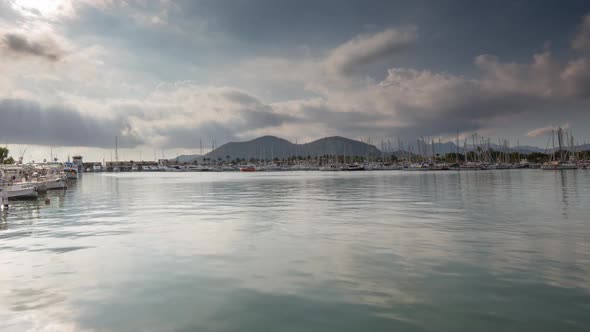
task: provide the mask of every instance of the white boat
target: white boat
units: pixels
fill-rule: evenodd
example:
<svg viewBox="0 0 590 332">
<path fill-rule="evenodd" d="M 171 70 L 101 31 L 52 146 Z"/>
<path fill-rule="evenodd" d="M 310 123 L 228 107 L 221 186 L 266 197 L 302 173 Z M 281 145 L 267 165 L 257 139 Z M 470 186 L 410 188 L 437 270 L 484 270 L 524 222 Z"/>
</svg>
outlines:
<svg viewBox="0 0 590 332">
<path fill-rule="evenodd" d="M 344 171 L 364 171 L 365 169 L 364 165 L 354 164 L 350 164 L 345 166 L 341 169 Z"/>
<path fill-rule="evenodd" d="M 65 189 L 67 188 L 67 184 L 66 180 L 62 177 L 58 176 L 54 176 L 50 177 L 42 177 L 38 178 L 35 184 L 40 191 L 52 190 Z"/>
<path fill-rule="evenodd" d="M 459 169 L 462 170 L 485 170 L 487 169 L 486 165 L 483 164 L 479 162 L 467 162 L 459 166 Z"/>
<path fill-rule="evenodd" d="M 264 166 L 265 170 L 265 171 L 274 172 L 280 171 L 284 170 L 280 167 L 276 165 L 272 164 Z"/>
<path fill-rule="evenodd" d="M 102 165 L 100 164 L 97 164 L 93 165 L 93 172 L 102 172 Z"/>
<path fill-rule="evenodd" d="M 190 165 L 186 167 L 186 171 L 191 172 L 203 172 L 211 170 L 209 168 L 209 167 L 201 165 Z"/>
<path fill-rule="evenodd" d="M 164 171 L 169 172 L 183 172 L 184 170 L 181 166 L 177 165 L 172 165 L 174 166 L 164 166 Z"/>
<path fill-rule="evenodd" d="M 38 195 L 37 187 L 32 183 L 26 182 L 16 183 L 7 185 L 0 188 L 0 194 L 9 199 L 37 199 Z"/>
<path fill-rule="evenodd" d="M 425 163 L 415 163 L 410 165 L 406 168 L 404 168 L 404 170 L 411 171 L 427 171 L 431 169 L 429 164 Z"/>
<path fill-rule="evenodd" d="M 341 168 L 334 164 L 330 164 L 332 165 L 323 166 L 318 169 L 321 171 L 340 171 L 341 169 Z"/>
</svg>

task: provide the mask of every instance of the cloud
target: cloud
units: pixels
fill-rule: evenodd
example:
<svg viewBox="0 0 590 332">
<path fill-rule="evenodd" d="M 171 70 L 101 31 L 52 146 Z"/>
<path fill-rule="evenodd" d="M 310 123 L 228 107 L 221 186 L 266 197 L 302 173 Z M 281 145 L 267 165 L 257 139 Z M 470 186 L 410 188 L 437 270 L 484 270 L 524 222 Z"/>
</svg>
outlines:
<svg viewBox="0 0 590 332">
<path fill-rule="evenodd" d="M 5 33 L 1 38 L 0 43 L 0 47 L 4 49 L 9 53 L 16 56 L 27 56 L 38 57 L 53 62 L 60 60 L 64 56 L 65 52 L 57 42 L 50 37 L 46 36 L 38 40 L 32 40 L 28 37 L 22 34 L 16 33 Z"/>
<path fill-rule="evenodd" d="M 479 77 L 467 78 L 462 76 L 417 69 L 392 67 L 388 70 L 386 78 L 379 82 L 372 79 L 360 79 L 353 77 L 338 77 L 336 81 L 324 75 L 316 78 L 315 82 L 306 81 L 306 87 L 312 87 L 317 96 L 311 99 L 297 100 L 272 105 L 281 112 L 296 116 L 297 122 L 291 124 L 299 129 L 294 132 L 315 134 L 305 126 L 313 122 L 316 133 L 328 133 L 343 134 L 352 137 L 369 135 L 383 137 L 399 136 L 412 137 L 427 135 L 453 134 L 458 130 L 463 131 L 484 130 L 500 127 L 509 122 L 532 117 L 539 121 L 584 114 L 585 92 L 587 68 L 586 60 L 579 60 L 563 65 L 554 59 L 549 52 L 534 54 L 528 63 L 502 62 L 497 56 L 482 55 L 475 58 L 474 62 L 480 73 Z M 556 109 L 562 110 L 558 115 Z"/>
<path fill-rule="evenodd" d="M 572 42 L 572 48 L 576 50 L 590 50 L 590 13 L 584 17 L 582 22 L 578 28 L 575 36 Z"/>
<path fill-rule="evenodd" d="M 562 72 L 560 76 L 563 83 L 564 92 L 569 96 L 581 98 L 590 98 L 590 60 L 586 58 L 582 58 L 569 62 Z"/>
<path fill-rule="evenodd" d="M 569 123 L 567 123 L 561 126 L 548 126 L 534 129 L 527 132 L 526 136 L 529 137 L 537 137 L 546 135 L 552 132 L 552 131 L 556 131 L 560 128 L 565 129 L 569 129 L 570 127 Z"/>
<path fill-rule="evenodd" d="M 417 42 L 418 34 L 416 28 L 389 28 L 376 33 L 357 35 L 359 30 L 338 31 L 338 36 L 320 36 L 294 48 L 295 40 L 288 40 L 289 48 L 278 46 L 269 57 L 260 39 L 247 43 L 231 39 L 243 35 L 222 36 L 221 30 L 205 34 L 169 34 L 172 25 L 190 26 L 187 17 L 180 17 L 182 13 L 158 2 L 128 1 L 128 8 L 118 2 L 89 0 L 75 7 L 78 19 L 60 21 L 60 28 L 50 27 L 40 33 L 30 27 L 9 30 L 0 37 L 2 48 L 16 56 L 42 59 L 58 63 L 50 66 L 37 61 L 19 61 L 2 66 L 10 68 L 10 84 L 5 84 L 0 76 L 1 97 L 10 98 L 13 109 L 28 99 L 42 100 L 44 105 L 72 105 L 69 107 L 20 106 L 29 115 L 18 118 L 13 111 L 10 118 L 22 132 L 20 138 L 32 144 L 54 144 L 51 135 L 41 132 L 26 138 L 26 122 L 52 114 L 52 119 L 65 119 L 52 125 L 67 131 L 61 124 L 68 118 L 100 139 L 76 139 L 76 143 L 91 146 L 112 146 L 112 136 L 128 137 L 132 143 L 169 148 L 197 148 L 199 138 L 209 141 L 242 140 L 265 134 L 304 138 L 332 135 L 385 137 L 398 136 L 411 137 L 500 128 L 506 123 L 524 119 L 534 119 L 532 126 L 540 126 L 587 112 L 590 82 L 590 60 L 578 53 L 577 58 L 562 60 L 566 56 L 555 57 L 548 51 L 532 55 L 529 61 L 511 62 L 489 53 L 476 56 L 464 75 L 415 67 L 405 62 L 392 62 Z M 226 57 L 236 47 L 243 47 L 228 64 L 225 59 L 212 58 L 207 49 Z M 350 40 L 327 50 L 322 47 L 343 35 L 353 36 Z M 166 18 L 168 25 L 158 27 L 162 22 L 150 20 L 155 16 Z M 54 31 L 66 34 L 70 39 L 66 40 Z M 42 127 L 40 120 L 33 120 L 36 127 Z M 426 29 L 423 38 L 432 38 Z M 183 79 L 198 79 L 202 81 L 177 81 Z M 71 31 L 84 31 L 82 36 Z M 271 32 L 266 38 L 277 37 Z M 210 44 L 202 44 L 208 37 Z"/>
<path fill-rule="evenodd" d="M 242 90 L 229 87 L 220 87 L 202 86 L 187 82 L 179 82 L 174 84 L 163 84 L 142 100 L 132 99 L 115 101 L 111 104 L 103 105 L 105 112 L 116 114 L 117 118 L 127 119 L 128 123 L 144 138 L 147 144 L 159 147 L 172 148 L 180 147 L 185 148 L 195 148 L 199 146 L 199 138 L 210 140 L 225 141 L 226 139 L 251 138 L 251 133 L 255 131 L 278 127 L 288 123 L 297 122 L 295 118 L 288 114 L 277 112 L 272 105 L 263 102 L 257 97 Z"/>
<path fill-rule="evenodd" d="M 411 28 L 407 29 L 387 29 L 381 32 L 371 35 L 360 35 L 332 50 L 326 60 L 326 64 L 329 69 L 335 72 L 343 74 L 350 74 L 360 67 L 382 60 L 404 50 L 416 40 L 417 36 L 416 29 Z"/>
<path fill-rule="evenodd" d="M 85 115 L 72 108 L 57 106 L 43 108 L 36 102 L 20 99 L 0 99 L 0 141 L 7 143 L 65 146 L 112 147 L 115 136 L 120 136 L 121 147 L 134 147 L 142 143 L 140 139 L 129 124 L 123 119 L 111 119 L 97 118 Z"/>
</svg>

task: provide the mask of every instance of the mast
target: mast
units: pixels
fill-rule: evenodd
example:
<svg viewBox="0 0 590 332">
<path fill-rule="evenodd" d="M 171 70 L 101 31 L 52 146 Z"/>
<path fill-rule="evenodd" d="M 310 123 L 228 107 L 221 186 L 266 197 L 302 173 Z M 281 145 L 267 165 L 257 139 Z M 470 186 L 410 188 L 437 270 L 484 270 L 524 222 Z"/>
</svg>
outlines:
<svg viewBox="0 0 590 332">
<path fill-rule="evenodd" d="M 563 132 L 561 127 L 559 127 L 558 132 L 558 140 L 560 155 L 560 161 L 563 161 L 564 159 L 564 154 L 562 148 L 563 150 Z"/>
<path fill-rule="evenodd" d="M 115 161 L 117 162 L 119 161 L 118 154 L 118 136 L 116 136 L 115 139 Z"/>
<path fill-rule="evenodd" d="M 457 128 L 456 143 L 456 162 L 458 165 L 459 161 L 459 156 L 458 158 L 459 150 L 459 131 Z"/>
<path fill-rule="evenodd" d="M 555 130 L 552 130 L 552 152 L 551 161 L 554 161 L 555 157 Z"/>
</svg>

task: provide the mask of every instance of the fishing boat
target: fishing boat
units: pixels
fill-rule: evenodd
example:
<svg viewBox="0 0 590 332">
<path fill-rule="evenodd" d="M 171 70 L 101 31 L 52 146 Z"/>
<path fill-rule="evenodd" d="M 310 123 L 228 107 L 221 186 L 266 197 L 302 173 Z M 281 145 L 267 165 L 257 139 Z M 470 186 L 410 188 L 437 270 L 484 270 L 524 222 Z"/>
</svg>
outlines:
<svg viewBox="0 0 590 332">
<path fill-rule="evenodd" d="M 9 199 L 18 199 L 16 200 L 25 199 L 36 199 L 38 196 L 38 192 L 37 188 L 34 183 L 26 182 L 17 183 L 9 184 L 0 187 L 0 194 Z"/>
<path fill-rule="evenodd" d="M 69 180 L 77 180 L 79 176 L 79 171 L 78 166 L 75 165 L 75 164 L 68 162 L 67 161 L 64 165 L 64 173 L 66 174 L 66 178 Z"/>
<path fill-rule="evenodd" d="M 66 189 L 67 187 L 67 183 L 64 177 L 54 176 L 50 177 L 41 177 L 35 182 L 34 182 L 40 192 L 41 191 L 53 190 Z"/>
</svg>

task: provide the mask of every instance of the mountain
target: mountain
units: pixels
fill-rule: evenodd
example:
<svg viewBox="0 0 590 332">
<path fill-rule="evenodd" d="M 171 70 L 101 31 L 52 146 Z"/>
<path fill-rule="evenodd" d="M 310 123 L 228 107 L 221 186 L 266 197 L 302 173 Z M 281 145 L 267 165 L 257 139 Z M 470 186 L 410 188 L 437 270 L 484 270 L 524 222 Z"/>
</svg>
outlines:
<svg viewBox="0 0 590 332">
<path fill-rule="evenodd" d="M 200 155 L 180 155 L 173 159 L 178 163 L 188 163 L 192 162 L 196 160 L 201 160 L 202 156 Z"/>
<path fill-rule="evenodd" d="M 280 159 L 299 156 L 304 157 L 310 156 L 315 157 L 331 155 L 367 156 L 371 155 L 376 156 L 381 156 L 381 151 L 374 146 L 358 141 L 342 137 L 330 137 L 324 138 L 305 144 L 294 144 L 284 139 L 272 136 L 265 136 L 244 142 L 231 142 L 223 145 L 205 155 L 205 158 L 217 159 L 221 158 L 223 160 L 240 158 L 241 159 L 269 159 L 278 158 Z"/>
<path fill-rule="evenodd" d="M 272 136 L 263 136 L 252 140 L 243 142 L 231 142 L 223 145 L 203 156 L 197 155 L 180 155 L 174 159 L 179 163 L 189 163 L 196 160 L 200 161 L 204 158 L 227 160 L 229 155 L 229 160 L 242 159 L 271 159 L 276 158 L 280 159 L 299 156 L 304 157 L 317 157 L 327 155 L 367 156 L 381 157 L 382 152 L 374 146 L 363 142 L 338 136 L 324 138 L 305 144 L 294 144 L 284 139 Z M 432 144 L 416 141 L 409 144 L 402 144 L 402 149 L 392 152 L 384 152 L 385 156 L 392 154 L 399 158 L 408 156 L 408 149 L 413 156 L 421 154 L 432 155 Z M 463 144 L 458 148 L 454 142 L 434 143 L 434 153 L 442 155 L 455 152 L 464 153 Z M 532 146 L 509 147 L 509 152 L 519 152 L 523 154 L 528 154 L 536 152 L 545 153 L 545 149 Z M 576 147 L 576 151 L 590 150 L 590 144 L 585 144 Z M 502 151 L 502 147 L 493 143 L 489 145 L 493 150 Z M 467 145 L 467 151 L 473 151 L 473 145 Z M 551 152 L 551 148 L 546 151 Z"/>
</svg>

